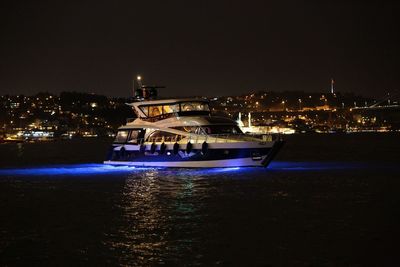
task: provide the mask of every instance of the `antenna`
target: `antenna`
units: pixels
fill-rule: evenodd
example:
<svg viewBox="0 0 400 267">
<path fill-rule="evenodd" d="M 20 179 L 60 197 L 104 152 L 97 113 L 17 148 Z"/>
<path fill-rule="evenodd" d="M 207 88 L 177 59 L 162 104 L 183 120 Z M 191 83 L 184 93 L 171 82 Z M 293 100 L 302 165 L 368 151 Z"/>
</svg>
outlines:
<svg viewBox="0 0 400 267">
<path fill-rule="evenodd" d="M 136 97 L 137 93 L 137 90 L 141 88 L 141 77 L 142 76 L 138 75 L 134 78 L 133 79 L 132 87 L 133 93 L 133 97 Z M 135 90 L 136 85 L 135 87 L 136 82 L 138 85 L 138 89 Z"/>
<path fill-rule="evenodd" d="M 137 77 L 137 82 L 139 86 L 139 88 L 142 88 L 142 80 L 141 82 L 142 78 L 139 74 Z"/>
<path fill-rule="evenodd" d="M 143 85 L 142 82 L 142 78 L 139 74 L 136 78 L 136 81 L 138 85 L 138 88 L 134 90 L 134 96 L 138 101 L 153 99 L 157 98 L 158 93 L 157 90 L 157 89 L 161 88 L 165 88 L 165 86 L 147 85 Z"/>
</svg>

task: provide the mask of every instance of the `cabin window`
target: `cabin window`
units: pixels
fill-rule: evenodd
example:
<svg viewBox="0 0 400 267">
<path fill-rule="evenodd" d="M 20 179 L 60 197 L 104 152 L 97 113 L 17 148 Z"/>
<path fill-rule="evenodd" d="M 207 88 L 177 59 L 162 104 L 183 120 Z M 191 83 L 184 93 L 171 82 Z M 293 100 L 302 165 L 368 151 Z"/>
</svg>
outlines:
<svg viewBox="0 0 400 267">
<path fill-rule="evenodd" d="M 162 106 L 161 105 L 159 106 L 149 106 L 149 117 L 155 117 L 159 116 L 163 114 L 162 111 L 163 113 L 162 108 Z"/>
<path fill-rule="evenodd" d="M 206 125 L 201 127 L 197 126 L 193 126 L 177 127 L 172 127 L 175 129 L 191 133 L 200 134 L 198 135 L 202 135 L 229 134 L 242 134 L 242 132 L 238 126 L 234 125 Z"/>
<path fill-rule="evenodd" d="M 209 107 L 207 103 L 203 102 L 184 102 L 182 103 L 181 104 L 181 111 L 185 112 L 192 111 L 209 111 Z"/>
<path fill-rule="evenodd" d="M 135 144 L 140 143 L 140 142 L 144 135 L 144 130 L 142 129 L 132 129 L 128 139 L 128 143 L 133 143 Z"/>
<path fill-rule="evenodd" d="M 164 105 L 163 108 L 163 114 L 174 113 L 180 112 L 179 111 L 179 104 L 175 104 L 171 105 Z"/>
<path fill-rule="evenodd" d="M 116 137 L 114 141 L 114 142 L 119 143 L 125 143 L 127 140 L 128 135 L 129 131 L 127 130 L 119 130 L 117 133 Z"/>
<path fill-rule="evenodd" d="M 153 134 L 152 132 L 148 138 L 148 141 L 153 142 L 163 142 L 161 141 L 168 142 L 175 142 L 180 140 L 181 138 L 181 136 L 176 134 L 162 131 L 154 131 Z"/>
<path fill-rule="evenodd" d="M 184 102 L 173 104 L 153 105 L 139 106 L 140 110 L 147 116 L 145 117 L 157 117 L 168 114 L 172 114 L 182 112 L 205 112 L 203 111 L 210 112 L 209 107 L 207 102 L 193 101 L 195 102 Z"/>
</svg>

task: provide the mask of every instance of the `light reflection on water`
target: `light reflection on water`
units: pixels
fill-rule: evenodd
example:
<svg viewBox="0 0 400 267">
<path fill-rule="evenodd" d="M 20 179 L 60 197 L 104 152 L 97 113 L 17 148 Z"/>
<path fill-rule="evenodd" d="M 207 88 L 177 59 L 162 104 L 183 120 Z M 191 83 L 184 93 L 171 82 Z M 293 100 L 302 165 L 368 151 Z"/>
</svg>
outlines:
<svg viewBox="0 0 400 267">
<path fill-rule="evenodd" d="M 164 168 L 138 168 L 97 164 L 82 164 L 56 165 L 26 168 L 0 169 L 0 180 L 5 188 L 0 196 L 0 207 L 5 215 L 5 223 L 0 222 L 0 231 L 7 243 L 0 243 L 0 257 L 2 246 L 19 252 L 30 239 L 33 245 L 26 246 L 23 255 L 28 255 L 32 247 L 38 247 L 37 255 L 43 254 L 57 262 L 64 262 L 67 257 L 61 256 L 52 248 L 65 244 L 64 250 L 68 251 L 71 266 L 88 263 L 84 259 L 104 264 L 128 266 L 143 266 L 164 265 L 168 266 L 197 265 L 247 266 L 249 259 L 253 266 L 278 266 L 290 250 L 296 251 L 300 249 L 301 253 L 292 256 L 292 265 L 310 265 L 310 259 L 316 254 L 330 256 L 329 252 L 344 246 L 342 254 L 350 251 L 354 244 L 361 246 L 366 242 L 363 238 L 355 239 L 351 242 L 337 246 L 341 236 L 353 236 L 356 231 L 367 236 L 375 234 L 375 228 L 369 228 L 368 222 L 379 214 L 379 205 L 371 216 L 366 216 L 372 205 L 377 200 L 369 190 L 378 184 L 371 183 L 381 172 L 368 172 L 372 167 L 385 168 L 389 165 L 371 165 L 360 163 L 275 161 L 267 168 L 168 169 Z M 10 220 L 20 208 L 24 210 L 18 220 Z M 324 265 L 327 261 L 324 257 L 316 259 L 316 266 Z M 311 247 L 302 242 L 311 239 Z M 13 254 L 9 252 L 4 254 L 12 260 Z M 334 170 L 344 171 L 339 176 Z M 32 262 L 29 257 L 23 263 Z M 354 214 L 360 217 L 354 221 Z M 360 225 L 368 230 L 360 230 Z M 330 257 L 336 259 L 336 253 Z"/>
<path fill-rule="evenodd" d="M 194 231 L 201 228 L 200 224 L 204 215 L 199 211 L 203 205 L 201 200 L 210 188 L 203 182 L 205 177 L 189 175 L 188 171 L 180 172 L 173 172 L 162 169 L 148 169 L 145 171 L 141 171 L 129 174 L 124 184 L 121 202 L 118 206 L 122 213 L 121 217 L 123 222 L 115 232 L 108 235 L 105 245 L 120 253 L 119 261 L 122 265 L 146 258 L 147 264 L 163 264 L 170 263 L 168 259 L 179 259 L 182 254 L 193 254 L 192 248 L 201 241 L 196 239 Z M 202 254 L 192 255 L 199 260 Z"/>
<path fill-rule="evenodd" d="M 122 252 L 125 256 L 123 259 L 151 258 L 156 262 L 158 262 L 159 249 L 165 246 L 165 232 L 162 228 L 165 223 L 165 219 L 162 212 L 162 207 L 157 198 L 156 192 L 159 192 L 159 184 L 154 182 L 157 176 L 157 170 L 149 170 L 139 174 L 141 177 L 129 177 L 126 181 L 123 190 L 121 203 L 119 206 L 122 212 L 122 219 L 126 221 L 126 224 L 122 224 L 120 229 L 117 229 L 116 238 L 111 238 L 108 245 L 114 249 Z M 155 235 L 156 232 L 160 234 Z"/>
<path fill-rule="evenodd" d="M 256 193 L 258 189 L 241 183 L 236 186 L 230 183 L 237 179 L 259 179 L 268 180 L 269 174 L 281 176 L 293 172 L 306 173 L 312 171 L 320 171 L 365 168 L 365 164 L 355 163 L 320 162 L 288 162 L 278 161 L 271 164 L 269 168 L 231 168 L 193 169 L 144 168 L 122 166 L 112 166 L 100 164 L 80 164 L 56 165 L 26 168 L 0 169 L 0 176 L 19 177 L 37 177 L 46 179 L 56 177 L 89 178 L 95 182 L 95 177 L 102 176 L 116 178 L 122 186 L 117 199 L 113 200 L 112 209 L 117 211 L 115 218 L 111 219 L 111 226 L 103 234 L 102 245 L 117 255 L 114 259 L 118 261 L 120 265 L 130 265 L 134 262 L 150 265 L 167 264 L 178 264 L 183 254 L 191 264 L 201 263 L 208 260 L 207 249 L 202 249 L 208 245 L 215 246 L 212 236 L 203 237 L 208 229 L 218 236 L 218 231 L 230 231 L 229 225 L 230 219 L 240 221 L 231 223 L 244 227 L 247 223 L 236 217 L 236 212 L 242 199 L 251 199 L 252 194 L 269 197 L 274 201 L 281 201 L 293 198 L 283 187 L 275 191 L 264 186 L 262 195 Z M 225 221 L 223 228 L 218 230 L 221 219 Z M 246 208 L 238 208 L 242 213 L 246 214 Z M 229 230 L 223 230 L 226 224 Z M 220 258 L 216 254 L 215 259 Z M 287 181 L 289 187 L 291 182 Z"/>
</svg>

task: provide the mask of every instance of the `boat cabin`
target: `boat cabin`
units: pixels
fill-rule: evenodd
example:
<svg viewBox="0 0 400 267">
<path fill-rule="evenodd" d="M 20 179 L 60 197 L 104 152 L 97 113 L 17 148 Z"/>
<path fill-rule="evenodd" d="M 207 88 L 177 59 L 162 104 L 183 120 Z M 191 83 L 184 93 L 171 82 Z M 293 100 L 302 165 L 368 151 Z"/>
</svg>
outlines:
<svg viewBox="0 0 400 267">
<path fill-rule="evenodd" d="M 115 137 L 114 142 L 115 143 L 124 143 L 137 144 L 141 143 L 141 140 L 144 140 L 146 130 L 143 128 L 128 128 L 124 129 L 119 129 Z"/>
<path fill-rule="evenodd" d="M 177 99 L 175 100 L 165 100 L 147 101 L 137 102 L 130 104 L 134 109 L 137 116 L 143 120 L 154 121 L 171 117 L 186 116 L 209 116 L 210 114 L 209 102 L 205 99 L 183 99 L 179 100 Z"/>
<path fill-rule="evenodd" d="M 190 126 L 184 126 L 172 127 L 168 129 L 161 129 L 157 128 L 149 127 L 145 125 L 141 126 L 126 126 L 119 128 L 115 138 L 114 143 L 121 144 L 140 144 L 144 142 L 178 142 L 182 139 L 188 136 L 194 135 L 201 136 L 219 136 L 224 135 L 226 136 L 239 135 L 243 134 L 239 127 L 233 124 L 227 124 L 223 125 L 212 125 Z"/>
</svg>

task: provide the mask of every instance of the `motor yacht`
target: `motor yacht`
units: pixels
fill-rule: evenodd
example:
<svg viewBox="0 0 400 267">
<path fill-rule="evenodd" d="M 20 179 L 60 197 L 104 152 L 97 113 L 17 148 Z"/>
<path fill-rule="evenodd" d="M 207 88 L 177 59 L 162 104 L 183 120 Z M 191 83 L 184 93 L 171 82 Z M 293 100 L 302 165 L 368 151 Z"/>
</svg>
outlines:
<svg viewBox="0 0 400 267">
<path fill-rule="evenodd" d="M 261 166 L 267 167 L 284 143 L 279 136 L 270 135 L 254 136 L 243 133 L 238 126 L 236 121 L 223 117 L 211 115 L 209 100 L 205 98 L 189 98 L 157 99 L 157 86 L 146 86 L 141 84 L 136 91 L 135 100 L 129 104 L 136 115 L 136 119 L 129 119 L 124 126 L 119 127 L 114 141 L 108 154 L 105 164 L 118 165 L 126 165 L 148 167 L 171 167 L 194 168 Z"/>
</svg>

